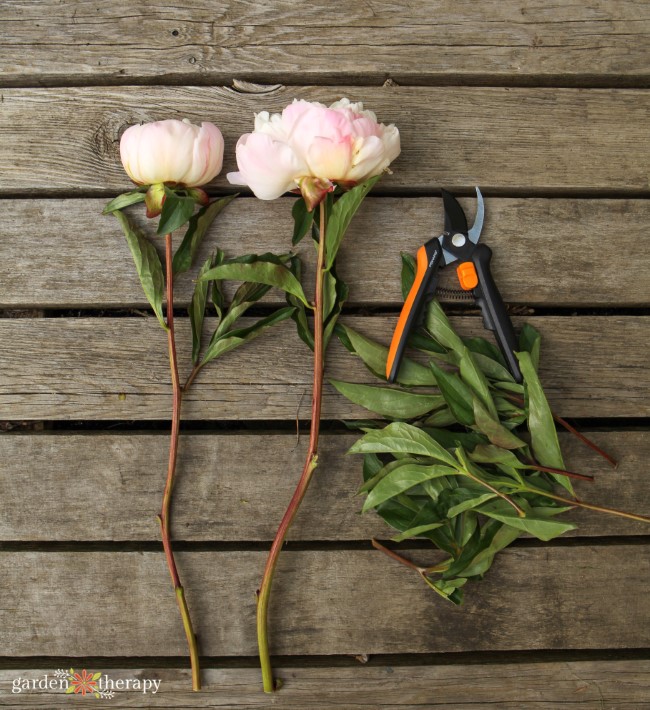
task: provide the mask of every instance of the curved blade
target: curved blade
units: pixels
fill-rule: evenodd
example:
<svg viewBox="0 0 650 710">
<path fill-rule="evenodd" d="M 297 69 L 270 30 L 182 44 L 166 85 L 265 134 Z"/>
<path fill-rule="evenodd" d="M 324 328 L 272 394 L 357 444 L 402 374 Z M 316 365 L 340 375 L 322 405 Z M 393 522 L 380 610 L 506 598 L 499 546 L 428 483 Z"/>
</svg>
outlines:
<svg viewBox="0 0 650 710">
<path fill-rule="evenodd" d="M 477 210 L 473 226 L 468 233 L 468 237 L 471 242 L 475 244 L 478 242 L 482 230 L 484 218 L 484 203 L 481 192 L 478 187 L 476 187 L 477 199 Z"/>
<path fill-rule="evenodd" d="M 449 234 L 460 233 L 467 235 L 467 221 L 463 210 L 458 202 L 450 193 L 443 189 L 441 191 L 443 200 L 445 215 L 445 232 Z"/>
</svg>

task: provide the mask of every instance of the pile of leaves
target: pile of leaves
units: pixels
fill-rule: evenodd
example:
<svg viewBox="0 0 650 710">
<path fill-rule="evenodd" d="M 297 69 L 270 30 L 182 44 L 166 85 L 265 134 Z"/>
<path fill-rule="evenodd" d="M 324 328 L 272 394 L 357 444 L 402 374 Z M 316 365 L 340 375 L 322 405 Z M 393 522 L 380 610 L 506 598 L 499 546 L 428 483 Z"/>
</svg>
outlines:
<svg viewBox="0 0 650 710">
<path fill-rule="evenodd" d="M 375 510 L 398 533 L 395 542 L 417 537 L 428 539 L 446 555 L 440 563 L 424 568 L 407 562 L 434 591 L 460 605 L 466 581 L 483 577 L 498 553 L 525 532 L 545 542 L 577 527 L 559 516 L 582 502 L 576 500 L 570 477 L 591 479 L 565 470 L 553 416 L 538 377 L 540 334 L 528 324 L 521 329 L 518 357 L 524 383 L 515 383 L 498 348 L 481 337 L 462 338 L 455 332 L 437 300 L 428 306 L 424 326 L 411 337 L 411 345 L 427 354 L 428 365 L 404 359 L 394 387 L 331 381 L 338 391 L 353 402 L 391 421 L 387 424 L 374 420 L 352 424 L 365 432 L 349 452 L 363 455 L 363 511 Z M 371 372 L 384 381 L 387 348 L 340 324 L 336 332 L 349 351 L 360 357 Z M 408 294 L 414 275 L 412 259 L 403 254 L 402 288 Z M 376 544 L 394 557 L 399 556 Z"/>
</svg>

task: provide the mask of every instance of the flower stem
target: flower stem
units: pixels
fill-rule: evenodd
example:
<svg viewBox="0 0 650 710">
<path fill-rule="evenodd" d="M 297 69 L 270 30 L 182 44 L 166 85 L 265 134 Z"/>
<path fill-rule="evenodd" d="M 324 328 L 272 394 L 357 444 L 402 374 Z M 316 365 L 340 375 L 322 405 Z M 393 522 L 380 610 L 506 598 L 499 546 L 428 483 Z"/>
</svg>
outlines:
<svg viewBox="0 0 650 710">
<path fill-rule="evenodd" d="M 289 529 L 307 490 L 313 473 L 317 466 L 324 363 L 323 330 L 323 291 L 326 242 L 326 203 L 320 202 L 320 225 L 314 306 L 314 364 L 310 438 L 305 463 L 298 484 L 278 529 L 270 549 L 260 587 L 257 593 L 257 629 L 259 653 L 264 692 L 270 693 L 277 689 L 270 660 L 268 634 L 268 611 L 272 581 L 279 555 Z"/>
<path fill-rule="evenodd" d="M 170 536 L 170 509 L 175 476 L 177 458 L 182 398 L 182 389 L 180 385 L 176 350 L 173 311 L 173 291 L 172 246 L 171 234 L 167 234 L 166 239 L 167 307 L 168 344 L 173 394 L 172 423 L 170 439 L 169 461 L 161 511 L 158 517 L 160 523 L 163 546 L 183 624 L 189 648 L 192 672 L 192 686 L 194 691 L 201 690 L 200 668 L 197 641 L 193 629 L 189 611 L 173 554 Z"/>
</svg>

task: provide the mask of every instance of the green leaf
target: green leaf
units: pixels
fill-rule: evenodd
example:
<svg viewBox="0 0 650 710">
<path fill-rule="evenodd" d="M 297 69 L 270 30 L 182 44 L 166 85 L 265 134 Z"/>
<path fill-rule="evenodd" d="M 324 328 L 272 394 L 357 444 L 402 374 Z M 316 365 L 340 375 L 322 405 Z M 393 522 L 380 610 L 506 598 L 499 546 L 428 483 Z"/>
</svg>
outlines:
<svg viewBox="0 0 650 710">
<path fill-rule="evenodd" d="M 538 331 L 532 326 L 526 323 L 521 328 L 519 340 L 520 349 L 529 353 L 530 354 L 532 363 L 536 371 L 539 369 L 539 364 L 541 341 L 541 337 Z"/>
<path fill-rule="evenodd" d="M 396 460 L 392 460 L 384 465 L 381 464 L 381 460 L 374 454 L 366 454 L 364 457 L 364 484 L 357 490 L 357 495 L 370 492 L 376 486 L 378 482 L 394 469 L 407 463 L 418 463 L 417 459 L 411 457 L 407 457 Z M 379 464 L 380 468 L 370 475 L 370 471 L 366 470 L 366 466 L 365 461 L 367 456 L 375 456 Z"/>
<path fill-rule="evenodd" d="M 400 254 L 402 262 L 401 279 L 401 284 L 402 296 L 405 301 L 411 289 L 415 279 L 416 269 L 416 260 L 412 255 L 406 252 L 401 252 Z"/>
<path fill-rule="evenodd" d="M 163 315 L 162 303 L 164 288 L 164 278 L 162 265 L 157 250 L 149 240 L 136 228 L 131 224 L 126 216 L 120 211 L 112 212 L 120 223 L 128 243 L 145 296 L 152 307 L 162 327 L 166 330 L 168 329 Z"/>
<path fill-rule="evenodd" d="M 476 510 L 482 514 L 500 521 L 514 528 L 528 533 L 544 541 L 548 541 L 568 531 L 576 529 L 576 525 L 564 522 L 535 513 L 535 509 L 526 512 L 526 517 L 519 517 L 514 509 L 503 500 L 498 500 L 485 504 Z"/>
<path fill-rule="evenodd" d="M 480 551 L 467 567 L 463 570 L 463 574 L 467 577 L 482 575 L 489 569 L 496 554 L 509 545 L 520 536 L 521 531 L 507 525 L 503 524 L 496 520 L 490 519 L 487 524 L 483 525 L 482 531 L 482 535 L 488 539 L 489 543 L 487 547 Z"/>
<path fill-rule="evenodd" d="M 314 348 L 314 337 L 312 333 L 304 304 L 297 298 L 290 294 L 286 294 L 286 299 L 289 304 L 294 306 L 295 310 L 292 316 L 297 328 L 298 335 L 313 352 Z M 302 269 L 300 259 L 296 256 L 292 256 L 289 260 L 289 268 L 299 282 L 302 281 L 301 275 Z"/>
<path fill-rule="evenodd" d="M 407 423 L 393 422 L 382 429 L 369 432 L 352 446 L 348 453 L 378 453 L 409 454 L 427 456 L 438 460 L 450 466 L 459 467 L 456 459 L 431 437 L 420 429 Z"/>
<path fill-rule="evenodd" d="M 474 448 L 468 455 L 472 461 L 485 464 L 502 464 L 514 468 L 527 468 L 527 465 L 518 459 L 517 456 L 510 451 L 495 445 L 478 444 Z"/>
<path fill-rule="evenodd" d="M 507 368 L 507 366 L 502 354 L 496 345 L 481 337 L 463 337 L 463 341 L 467 348 L 475 354 L 479 354 Z"/>
<path fill-rule="evenodd" d="M 325 273 L 334 278 L 334 284 L 333 303 L 324 323 L 323 340 L 324 348 L 326 349 L 333 334 L 339 317 L 342 311 L 343 306 L 349 295 L 349 289 L 346 283 L 336 276 L 334 266 L 331 271 Z"/>
<path fill-rule="evenodd" d="M 441 527 L 445 524 L 437 521 L 437 523 L 432 523 L 421 525 L 405 530 L 399 535 L 391 539 L 395 542 L 401 542 L 409 538 L 415 538 L 413 537 L 423 536 L 423 533 L 429 532 Z"/>
<path fill-rule="evenodd" d="M 430 334 L 442 345 L 460 355 L 464 352 L 465 346 L 460 337 L 456 334 L 438 301 L 434 299 L 428 306 L 426 320 L 426 327 Z"/>
<path fill-rule="evenodd" d="M 300 197 L 294 201 L 292 209 L 292 214 L 294 221 L 294 228 L 292 242 L 294 246 L 300 242 L 310 229 L 313 223 L 315 210 L 308 211 L 304 198 Z"/>
<path fill-rule="evenodd" d="M 477 508 L 480 505 L 496 497 L 495 493 L 479 493 L 466 489 L 456 489 L 454 492 L 456 503 L 448 509 L 447 514 L 448 518 L 453 518 L 462 513 L 468 510 Z M 459 491 L 465 491 L 462 493 Z"/>
<path fill-rule="evenodd" d="M 296 297 L 306 306 L 310 307 L 307 301 L 300 283 L 286 265 L 263 260 L 259 257 L 258 260 L 247 263 L 241 261 L 229 260 L 217 267 L 207 272 L 202 278 L 207 279 L 228 279 L 250 283 L 264 284 L 278 288 Z"/>
<path fill-rule="evenodd" d="M 334 380 L 329 381 L 341 394 L 354 403 L 364 407 L 368 410 L 393 419 L 408 419 L 420 417 L 444 404 L 444 399 L 439 395 L 433 395 L 417 394 L 394 388 L 357 384 Z"/>
<path fill-rule="evenodd" d="M 158 235 L 163 235 L 174 231 L 182 226 L 189 221 L 193 214 L 195 205 L 195 201 L 192 197 L 186 196 L 179 196 L 171 189 L 165 186 L 165 200 L 163 205 L 157 232 Z"/>
<path fill-rule="evenodd" d="M 122 209 L 134 204 L 142 202 L 145 200 L 145 192 L 139 189 L 121 194 L 109 201 L 102 211 L 102 215 L 106 215 Z"/>
<path fill-rule="evenodd" d="M 276 324 L 290 317 L 294 309 L 292 306 L 287 306 L 276 311 L 266 317 L 259 320 L 250 326 L 243 328 L 234 330 L 227 332 L 222 335 L 211 340 L 201 363 L 203 365 L 210 361 L 259 336 L 263 331 Z"/>
<path fill-rule="evenodd" d="M 504 449 L 516 449 L 526 446 L 526 443 L 520 439 L 489 413 L 478 399 L 474 397 L 473 406 L 474 417 L 476 425 L 481 432 L 487 436 L 491 443 Z"/>
<path fill-rule="evenodd" d="M 216 217 L 238 195 L 230 195 L 213 202 L 201 209 L 191 217 L 187 231 L 173 258 L 173 269 L 175 275 L 185 272 L 191 268 L 198 248 L 208 229 Z"/>
<path fill-rule="evenodd" d="M 378 175 L 354 187 L 340 197 L 333 205 L 326 229 L 326 268 L 330 269 L 334 263 L 345 233 L 353 217 L 368 193 L 382 175 Z"/>
<path fill-rule="evenodd" d="M 456 424 L 457 420 L 449 407 L 445 407 L 435 412 L 426 419 L 424 423 L 425 425 L 433 427 L 441 427 L 450 426 Z"/>
<path fill-rule="evenodd" d="M 531 436 L 531 446 L 536 459 L 541 465 L 554 468 L 565 469 L 554 421 L 540 381 L 537 375 L 531 354 L 527 352 L 516 353 L 524 380 L 527 398 L 528 420 L 528 426 Z M 551 474 L 554 479 L 573 494 L 573 488 L 569 478 L 560 474 Z"/>
<path fill-rule="evenodd" d="M 211 300 L 219 319 L 222 320 L 226 307 L 226 301 L 221 281 L 216 280 L 211 282 Z M 216 252 L 211 261 L 211 268 L 214 268 L 223 262 L 225 258 L 225 254 L 221 249 L 217 248 Z"/>
<path fill-rule="evenodd" d="M 449 373 L 441 369 L 431 360 L 430 365 L 439 388 L 452 413 L 458 422 L 466 426 L 472 426 L 474 423 L 473 402 L 474 398 L 470 389 L 456 374 Z"/>
<path fill-rule="evenodd" d="M 428 425 L 423 430 L 428 434 L 445 448 L 450 449 L 456 448 L 459 444 L 468 449 L 472 449 L 479 444 L 485 444 L 485 437 L 478 433 L 474 432 L 464 432 L 450 431 L 440 428 L 433 428 Z"/>
<path fill-rule="evenodd" d="M 438 464 L 429 466 L 418 464 L 406 463 L 394 469 L 380 480 L 369 493 L 363 505 L 362 512 L 376 507 L 381 503 L 402 493 L 428 480 L 445 476 L 458 475 L 457 469 L 447 466 Z"/>
<path fill-rule="evenodd" d="M 485 376 L 475 362 L 473 353 L 465 347 L 461 353 L 459 361 L 460 377 L 474 392 L 479 398 L 484 406 L 493 418 L 498 418 L 497 411 L 489 389 L 489 385 Z"/>
<path fill-rule="evenodd" d="M 343 332 L 347 339 L 347 344 L 342 337 L 342 341 L 354 354 L 358 355 L 371 372 L 384 380 L 388 353 L 388 348 L 367 338 L 350 328 L 342 325 Z M 436 381 L 432 371 L 427 367 L 408 359 L 404 358 L 401 364 L 397 379 L 400 384 L 407 386 L 434 386 Z"/>
<path fill-rule="evenodd" d="M 198 280 L 196 284 L 189 308 L 189 312 L 192 334 L 192 363 L 196 364 L 199 358 L 205 310 L 210 282 Z M 212 266 L 213 258 L 209 257 L 203 265 L 199 273 L 199 279 L 202 274 L 207 272 Z"/>
</svg>

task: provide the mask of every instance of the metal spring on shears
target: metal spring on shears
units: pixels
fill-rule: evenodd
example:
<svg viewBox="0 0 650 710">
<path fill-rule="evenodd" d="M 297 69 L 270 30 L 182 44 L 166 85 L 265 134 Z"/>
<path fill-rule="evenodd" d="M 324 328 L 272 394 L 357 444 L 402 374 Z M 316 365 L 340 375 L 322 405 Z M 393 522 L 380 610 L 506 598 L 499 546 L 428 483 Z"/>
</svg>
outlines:
<svg viewBox="0 0 650 710">
<path fill-rule="evenodd" d="M 473 299 L 473 294 L 469 291 L 465 291 L 460 289 L 456 289 L 443 287 L 439 287 L 436 291 L 436 295 L 437 297 L 449 300 L 469 300 Z"/>
</svg>

